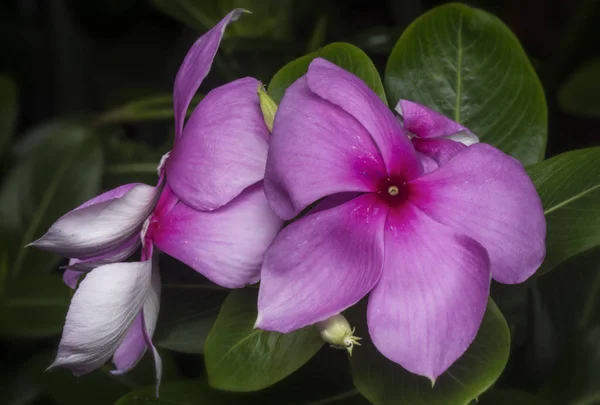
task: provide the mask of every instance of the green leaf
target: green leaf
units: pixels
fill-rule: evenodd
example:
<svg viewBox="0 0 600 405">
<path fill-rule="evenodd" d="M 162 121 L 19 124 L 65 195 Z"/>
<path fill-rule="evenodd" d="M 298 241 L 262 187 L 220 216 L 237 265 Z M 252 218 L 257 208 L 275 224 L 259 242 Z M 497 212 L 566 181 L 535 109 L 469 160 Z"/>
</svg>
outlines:
<svg viewBox="0 0 600 405">
<path fill-rule="evenodd" d="M 273 392 L 272 390 L 262 391 L 258 393 L 235 393 L 220 391 L 210 387 L 207 383 L 198 381 L 181 381 L 162 385 L 159 399 L 155 398 L 154 387 L 147 387 L 130 393 L 120 399 L 115 405 L 137 405 L 144 404 L 169 405 L 272 405 L 368 405 L 367 401 L 354 390 L 352 390 L 316 399 L 314 394 L 309 388 L 305 390 L 298 390 L 298 384 L 291 391 L 288 386 L 286 391 L 281 390 Z"/>
<path fill-rule="evenodd" d="M 542 200 L 547 221 L 547 237 L 546 241 L 547 253 L 545 260 L 538 274 L 543 274 L 570 257 L 589 249 L 600 245 L 600 207 L 598 203 L 600 196 L 600 167 L 597 163 L 600 159 L 600 148 L 589 148 L 565 153 L 539 163 L 527 169 L 532 179 Z"/>
<path fill-rule="evenodd" d="M 395 106 L 400 99 L 408 99 L 425 105 L 468 127 L 484 141 L 493 145 L 517 158 L 526 165 L 539 161 L 544 155 L 547 136 L 547 109 L 542 87 L 536 74 L 518 40 L 505 24 L 495 17 L 483 11 L 459 4 L 446 4 L 433 9 L 415 20 L 405 31 L 398 41 L 387 63 L 384 82 L 391 106 Z"/>
<path fill-rule="evenodd" d="M 16 83 L 9 77 L 4 75 L 0 75 L 0 155 L 2 155 L 6 146 L 13 134 L 16 124 L 18 109 L 18 93 Z"/>
<path fill-rule="evenodd" d="M 158 94 L 153 96 L 129 102 L 124 105 L 108 111 L 96 119 L 98 124 L 103 125 L 120 123 L 131 123 L 154 120 L 160 120 L 173 119 L 174 115 L 173 102 L 173 96 L 170 94 Z M 192 100 L 188 110 L 188 116 L 195 106 L 200 102 L 203 97 L 202 95 L 196 95 Z"/>
<path fill-rule="evenodd" d="M 55 220 L 77 205 L 94 196 L 99 190 L 103 162 L 102 151 L 99 143 L 90 129 L 77 123 L 63 121 L 47 125 L 31 133 L 15 146 L 14 153 L 19 159 L 17 165 L 10 170 L 0 190 L 0 249 L 7 254 L 12 277 L 16 277 L 21 271 L 38 272 L 49 270 L 61 259 L 57 256 L 24 246 L 41 236 Z"/>
<path fill-rule="evenodd" d="M 222 307 L 217 319 L 206 340 L 204 353 L 209 380 L 213 387 L 233 391 L 255 391 L 269 386 L 281 380 L 299 368 L 315 355 L 323 344 L 318 332 L 312 326 L 287 334 L 263 331 L 253 328 L 257 315 L 256 305 L 258 290 L 253 288 L 234 291 L 229 295 Z"/>
<path fill-rule="evenodd" d="M 268 86 L 268 91 L 271 96 L 276 102 L 280 102 L 286 89 L 295 81 L 307 72 L 309 64 L 314 58 L 321 57 L 337 65 L 354 74 L 364 81 L 387 105 L 387 100 L 380 76 L 375 66 L 368 56 L 360 49 L 353 45 L 339 42 L 341 43 L 332 43 L 317 51 L 299 58 L 287 64 L 274 75 Z"/>
<path fill-rule="evenodd" d="M 0 335 L 33 338 L 41 338 L 60 334 L 64 323 L 70 300 L 71 292 L 69 288 L 65 286 L 60 275 L 56 274 L 36 274 L 34 275 L 26 275 L 15 280 L 8 280 L 4 297 L 0 301 Z"/>
<path fill-rule="evenodd" d="M 504 389 L 500 390 L 494 390 L 487 393 L 478 401 L 478 405 L 551 405 L 546 400 L 528 393 L 528 392 L 511 389 Z"/>
<path fill-rule="evenodd" d="M 589 62 L 573 73 L 564 85 L 560 89 L 558 93 L 558 101 L 559 105 L 562 109 L 570 114 L 597 118 L 600 117 L 600 59 L 596 59 Z"/>
<path fill-rule="evenodd" d="M 218 315 L 221 305 L 229 291 L 217 286 L 202 284 L 164 284 L 161 296 L 161 307 L 156 331 L 153 339 L 156 345 L 172 350 L 187 353 L 203 353 L 206 338 Z"/>
<path fill-rule="evenodd" d="M 428 379 L 411 373 L 382 356 L 368 339 L 363 340 L 363 346 L 356 348 L 351 359 L 355 385 L 364 396 L 375 405 L 393 405 L 397 404 L 410 405 L 452 405 L 467 404 L 487 390 L 501 374 L 507 362 L 510 348 L 510 336 L 506 320 L 491 299 L 480 329 L 474 341 L 463 356 L 456 361 L 436 382 L 433 389 Z M 358 305 L 350 311 L 349 318 L 356 329 L 359 336 L 367 331 L 364 306 Z"/>
</svg>

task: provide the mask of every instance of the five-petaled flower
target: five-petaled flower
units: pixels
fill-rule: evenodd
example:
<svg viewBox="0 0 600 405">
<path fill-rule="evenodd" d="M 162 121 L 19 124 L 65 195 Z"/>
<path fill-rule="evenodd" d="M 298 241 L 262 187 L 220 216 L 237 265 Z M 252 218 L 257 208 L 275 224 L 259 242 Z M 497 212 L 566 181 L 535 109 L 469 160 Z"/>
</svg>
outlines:
<svg viewBox="0 0 600 405">
<path fill-rule="evenodd" d="M 31 245 L 71 258 L 63 279 L 75 289 L 79 276 L 88 273 L 74 294 L 55 361 L 52 366 L 68 367 L 76 376 L 88 373 L 112 358 L 118 374 L 126 372 L 137 363 L 148 347 L 155 355 L 158 383 L 161 375 L 160 358 L 151 341 L 158 315 L 161 284 L 154 247 L 184 262 L 217 284 L 231 289 L 258 282 L 263 254 L 281 227 L 282 221 L 269 208 L 262 185 L 270 134 L 262 118 L 257 92 L 260 83 L 254 78 L 240 79 L 212 90 L 197 106 L 184 127 L 185 115 L 192 98 L 210 68 L 226 26 L 243 12 L 239 9 L 233 11 L 192 46 L 178 72 L 174 87 L 174 105 L 176 132 L 174 148 L 159 166 L 159 181 L 156 187 L 140 184 L 127 184 L 105 193 L 85 203 L 57 220 L 46 234 Z M 141 262 L 122 262 L 141 248 Z"/>
<path fill-rule="evenodd" d="M 401 104 L 404 127 L 376 94 L 354 75 L 325 60 L 318 58 L 311 62 L 307 73 L 288 88 L 276 114 L 265 176 L 265 189 L 270 205 L 282 219 L 291 220 L 312 203 L 319 201 L 309 214 L 295 221 L 281 231 L 265 254 L 258 304 L 257 328 L 285 333 L 322 321 L 352 306 L 370 292 L 367 314 L 370 337 L 381 353 L 410 371 L 435 380 L 465 351 L 476 335 L 486 309 L 491 279 L 504 283 L 520 283 L 533 274 L 544 258 L 546 226 L 541 203 L 533 184 L 518 161 L 487 144 L 477 143 L 471 146 L 449 144 L 452 150 L 439 145 L 456 132 L 467 133 L 466 129 L 432 111 L 410 102 Z M 416 143 L 417 153 L 405 129 L 420 138 Z M 422 145 L 429 140 L 438 143 L 437 151 Z"/>
</svg>

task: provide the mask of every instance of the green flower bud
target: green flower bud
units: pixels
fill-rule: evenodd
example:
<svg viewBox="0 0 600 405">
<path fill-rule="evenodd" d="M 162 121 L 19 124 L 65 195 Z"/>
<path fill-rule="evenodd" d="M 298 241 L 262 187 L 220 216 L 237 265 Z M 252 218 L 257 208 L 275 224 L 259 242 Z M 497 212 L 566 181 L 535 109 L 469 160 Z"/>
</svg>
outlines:
<svg viewBox="0 0 600 405">
<path fill-rule="evenodd" d="M 276 112 L 278 107 L 274 100 L 268 95 L 264 88 L 261 84 L 258 88 L 258 94 L 261 108 L 265 123 L 269 131 L 272 132 L 273 124 Z"/>
<path fill-rule="evenodd" d="M 339 349 L 346 350 L 351 357 L 354 345 L 360 346 L 359 340 L 362 338 L 354 336 L 355 328 L 351 328 L 349 323 L 343 315 L 339 314 L 331 317 L 323 321 L 316 323 L 315 326 L 320 333 L 323 340 L 331 345 L 331 347 Z"/>
</svg>

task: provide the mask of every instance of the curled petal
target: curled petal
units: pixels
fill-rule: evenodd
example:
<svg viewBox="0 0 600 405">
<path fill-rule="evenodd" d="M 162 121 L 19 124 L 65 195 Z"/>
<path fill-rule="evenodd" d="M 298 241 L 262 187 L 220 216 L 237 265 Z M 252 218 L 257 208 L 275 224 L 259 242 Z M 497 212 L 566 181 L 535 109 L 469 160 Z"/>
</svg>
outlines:
<svg viewBox="0 0 600 405">
<path fill-rule="evenodd" d="M 249 186 L 263 179 L 267 157 L 269 133 L 261 112 L 257 92 L 260 83 L 254 78 L 243 78 L 217 88 L 209 93 L 196 108 L 186 125 L 182 137 L 176 142 L 168 162 L 167 171 L 167 181 L 176 195 L 193 208 L 205 211 L 214 210 L 229 202 Z"/>
<path fill-rule="evenodd" d="M 264 253 L 283 224 L 270 208 L 265 198 L 262 185 L 257 184 L 244 191 L 234 200 L 217 210 L 209 212 L 198 211 L 181 202 L 164 214 L 158 212 L 155 227 L 149 230 L 149 234 L 157 248 L 193 268 L 214 282 L 228 288 L 235 288 L 258 282 L 260 275 L 260 269 Z"/>
<path fill-rule="evenodd" d="M 265 259 L 261 273 L 261 286 L 259 291 L 257 328 L 285 333 L 319 322 L 339 313 L 357 302 L 366 295 L 379 280 L 383 263 L 383 231 L 388 208 L 375 196 L 368 194 L 356 198 L 339 206 L 303 217 L 282 230 L 265 254 Z"/>
<path fill-rule="evenodd" d="M 192 98 L 209 71 L 223 36 L 226 28 L 230 22 L 237 20 L 244 10 L 240 9 L 235 9 L 228 14 L 216 25 L 193 44 L 180 67 L 175 80 L 174 89 L 174 108 L 175 116 L 176 138 L 178 138 L 182 133 L 185 115 Z"/>
<path fill-rule="evenodd" d="M 492 274 L 495 280 L 504 283 L 520 283 L 532 275 L 540 265 L 545 255 L 546 223 L 541 202 L 534 186 L 521 164 L 517 160 L 486 144 L 481 143 L 468 147 L 438 169 L 415 180 L 410 183 L 411 201 L 435 220 L 471 237 L 483 245 L 489 254 Z"/>
<path fill-rule="evenodd" d="M 103 255 L 81 260 L 77 259 L 71 259 L 66 267 L 71 270 L 75 270 L 84 272 L 88 272 L 99 266 L 106 264 L 124 261 L 135 253 L 141 247 L 141 241 L 139 235 L 135 233 L 135 235 L 121 245 L 120 245 L 114 250 Z"/>
<path fill-rule="evenodd" d="M 406 130 L 414 134 L 420 138 L 429 138 L 446 137 L 460 132 L 471 133 L 468 129 L 438 112 L 417 103 L 407 100 L 400 100 L 396 107 L 397 112 L 403 117 L 403 125 Z"/>
<path fill-rule="evenodd" d="M 307 75 L 309 89 L 322 98 L 341 108 L 348 113 L 355 119 L 370 133 L 379 149 L 389 175 L 401 175 L 408 180 L 420 175 L 423 171 L 413 149 L 410 140 L 395 116 L 376 94 L 358 77 L 336 65 L 322 58 L 316 58 L 310 64 Z"/>
<path fill-rule="evenodd" d="M 312 93 L 308 87 L 306 77 L 302 77 L 288 88 L 276 114 L 265 176 L 265 192 L 272 208 L 281 218 L 291 219 L 307 206 L 320 198 L 337 193 L 375 191 L 378 179 L 385 177 L 386 171 L 380 155 L 370 135 L 360 123 L 344 110 Z"/>
<path fill-rule="evenodd" d="M 151 288 L 152 278 L 152 266 L 151 259 L 143 262 L 115 263 L 99 267 L 90 272 L 80 284 L 73 297 L 67 316 L 56 358 L 50 368 L 59 366 L 69 368 L 77 376 L 85 374 L 97 368 L 110 359 L 124 339 L 130 327 L 144 306 Z"/>
<path fill-rule="evenodd" d="M 425 139 L 415 138 L 413 141 L 413 145 L 418 152 L 431 158 L 439 165 L 443 165 L 451 159 L 461 151 L 468 147 L 467 146 L 459 142 L 444 138 L 437 138 Z"/>
<path fill-rule="evenodd" d="M 31 244 L 43 250 L 49 251 L 67 257 L 83 259 L 104 255 L 116 249 L 139 232 L 143 223 L 150 213 L 155 203 L 155 187 L 140 184 L 132 188 L 121 197 L 111 199 L 74 210 L 66 214 L 54 223 L 45 235 Z"/>
<path fill-rule="evenodd" d="M 156 323 L 158 318 L 161 286 L 157 260 L 153 260 L 152 281 L 152 285 L 144 303 L 142 310 L 131 326 L 125 338 L 114 353 L 113 360 L 116 370 L 110 372 L 114 374 L 124 374 L 133 368 L 141 359 L 147 348 L 146 338 L 146 334 L 151 338 L 156 327 Z"/>
<path fill-rule="evenodd" d="M 85 272 L 73 270 L 71 270 L 67 268 L 63 274 L 63 280 L 66 285 L 72 289 L 75 289 L 80 278 L 82 276 L 86 273 Z M 70 264 L 73 260 L 73 258 L 70 262 Z"/>
<path fill-rule="evenodd" d="M 428 377 L 433 381 L 463 354 L 475 337 L 484 315 L 489 294 L 490 278 L 489 260 L 486 251 L 479 243 L 435 221 L 409 203 L 401 207 L 389 210 L 385 234 L 385 262 L 381 279 L 370 295 L 367 314 L 369 332 L 374 344 L 382 354 L 411 372 Z"/>
</svg>

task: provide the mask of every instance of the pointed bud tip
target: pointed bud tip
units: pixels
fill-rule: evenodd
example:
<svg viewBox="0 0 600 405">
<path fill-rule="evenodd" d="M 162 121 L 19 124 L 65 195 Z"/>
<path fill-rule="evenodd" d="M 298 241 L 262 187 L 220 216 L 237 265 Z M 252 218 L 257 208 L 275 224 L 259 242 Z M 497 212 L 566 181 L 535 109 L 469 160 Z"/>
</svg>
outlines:
<svg viewBox="0 0 600 405">
<path fill-rule="evenodd" d="M 264 86 L 260 82 L 257 90 L 261 109 L 264 121 L 269 131 L 272 132 L 275 117 L 278 107 L 274 100 L 270 97 L 266 91 Z"/>
</svg>

